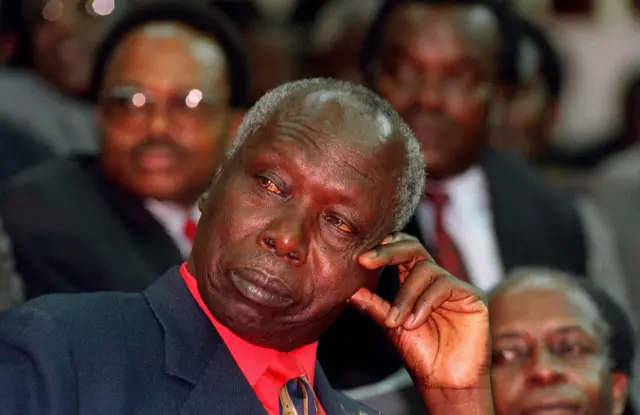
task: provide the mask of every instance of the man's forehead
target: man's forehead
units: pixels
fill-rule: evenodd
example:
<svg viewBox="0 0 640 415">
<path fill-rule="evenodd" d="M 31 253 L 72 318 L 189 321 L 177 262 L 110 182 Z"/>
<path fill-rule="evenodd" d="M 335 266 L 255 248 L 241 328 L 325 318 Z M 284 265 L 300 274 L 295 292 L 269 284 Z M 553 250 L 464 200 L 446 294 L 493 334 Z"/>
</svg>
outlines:
<svg viewBox="0 0 640 415">
<path fill-rule="evenodd" d="M 226 67 L 226 56 L 224 50 L 215 40 L 180 22 L 161 21 L 146 24 L 133 30 L 127 35 L 116 49 L 116 53 L 120 50 L 125 49 L 133 41 L 166 41 L 167 43 L 180 44 L 187 50 L 196 62 L 206 68 L 207 71 L 220 71 Z"/>
<path fill-rule="evenodd" d="M 276 122 L 297 123 L 314 128 L 319 135 L 325 135 L 360 142 L 368 141 L 373 144 L 386 143 L 394 137 L 394 129 L 393 122 L 383 111 L 373 108 L 351 92 L 332 89 L 319 89 L 296 96 L 289 100 L 285 100 L 279 109 L 275 118 Z"/>
<path fill-rule="evenodd" d="M 463 41 L 471 48 L 479 46 L 486 48 L 488 52 L 495 52 L 499 46 L 500 37 L 499 24 L 495 15 L 487 6 L 478 5 L 442 6 L 421 4 L 417 2 L 399 6 L 391 12 L 386 29 L 386 38 L 391 40 L 398 39 L 405 39 L 425 40 L 434 35 L 446 35 L 450 37 L 456 37 Z"/>
<path fill-rule="evenodd" d="M 572 324 L 581 328 L 586 332 L 596 335 L 603 334 L 606 330 L 606 326 L 597 307 L 587 293 L 572 284 L 551 276 L 541 276 L 521 280 L 503 290 L 491 299 L 490 305 L 493 310 L 492 323 L 496 324 L 496 329 L 502 323 L 510 325 L 525 320 L 528 327 L 533 323 L 541 328 L 552 330 Z"/>
</svg>

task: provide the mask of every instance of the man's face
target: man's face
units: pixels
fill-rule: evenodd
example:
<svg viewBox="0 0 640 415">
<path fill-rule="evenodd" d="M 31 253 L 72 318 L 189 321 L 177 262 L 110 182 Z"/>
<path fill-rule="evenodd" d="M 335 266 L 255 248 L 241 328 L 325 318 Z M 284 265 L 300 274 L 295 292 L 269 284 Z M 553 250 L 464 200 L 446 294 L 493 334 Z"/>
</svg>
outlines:
<svg viewBox="0 0 640 415">
<path fill-rule="evenodd" d="M 402 142 L 394 138 L 387 142 L 375 120 L 363 122 L 362 117 L 346 114 L 336 103 L 317 106 L 306 103 L 290 102 L 280 115 L 259 130 L 219 172 L 203 206 L 192 257 L 193 267 L 202 296 L 211 311 L 221 322 L 252 343 L 280 350 L 290 350 L 317 340 L 343 309 L 348 299 L 361 286 L 372 288 L 377 284 L 378 272 L 366 270 L 358 264 L 358 256 L 376 245 L 393 230 L 393 202 L 404 159 Z"/>
<path fill-rule="evenodd" d="M 437 179 L 449 177 L 462 171 L 475 162 L 484 143 L 486 119 L 492 91 L 493 64 L 497 45 L 497 27 L 489 11 L 481 7 L 434 7 L 416 3 L 398 7 L 391 15 L 386 28 L 379 59 L 374 70 L 375 87 L 407 121 L 421 142 L 428 171 L 432 177 Z"/>
<path fill-rule="evenodd" d="M 108 67 L 98 107 L 103 136 L 102 151 L 102 164 L 110 176 L 122 186 L 141 198 L 152 198 L 191 205 L 205 189 L 224 153 L 228 138 L 226 130 L 229 117 L 229 89 L 224 52 L 215 42 L 185 27 L 169 23 L 156 23 L 142 28 L 129 35 L 116 50 Z"/>
<path fill-rule="evenodd" d="M 606 326 L 593 303 L 584 293 L 557 280 L 542 280 L 526 285 L 511 287 L 490 301 L 490 309 L 493 349 L 492 378 L 492 388 L 497 415 L 549 414 L 586 414 L 601 415 L 618 413 L 613 408 L 619 409 L 626 392 L 626 377 L 621 374 L 612 374 L 606 348 Z"/>
</svg>

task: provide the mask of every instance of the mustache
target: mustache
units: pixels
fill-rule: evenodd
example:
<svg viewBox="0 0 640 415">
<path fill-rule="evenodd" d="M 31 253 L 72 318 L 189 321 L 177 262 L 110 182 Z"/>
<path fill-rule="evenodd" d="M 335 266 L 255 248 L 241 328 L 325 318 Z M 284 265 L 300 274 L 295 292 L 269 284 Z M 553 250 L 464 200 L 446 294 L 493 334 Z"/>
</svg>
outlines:
<svg viewBox="0 0 640 415">
<path fill-rule="evenodd" d="M 143 140 L 134 146 L 130 151 L 131 156 L 134 158 L 140 157 L 145 151 L 152 150 L 163 150 L 172 153 L 176 158 L 181 159 L 186 158 L 191 153 L 188 149 L 180 144 L 170 137 L 164 136 L 152 136 Z"/>
</svg>

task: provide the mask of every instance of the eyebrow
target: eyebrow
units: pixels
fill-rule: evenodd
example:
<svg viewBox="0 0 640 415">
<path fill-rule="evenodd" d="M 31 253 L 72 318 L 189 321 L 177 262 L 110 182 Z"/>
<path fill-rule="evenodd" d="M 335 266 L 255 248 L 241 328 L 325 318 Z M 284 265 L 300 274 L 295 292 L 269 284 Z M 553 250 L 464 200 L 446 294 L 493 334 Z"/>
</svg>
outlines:
<svg viewBox="0 0 640 415">
<path fill-rule="evenodd" d="M 516 340 L 521 339 L 525 336 L 522 332 L 516 331 L 506 331 L 508 332 L 503 332 L 493 336 L 494 339 L 501 340 Z"/>
<path fill-rule="evenodd" d="M 568 326 L 564 326 L 557 328 L 555 328 L 554 331 L 560 334 L 566 334 L 579 333 L 589 335 L 591 336 L 592 334 L 586 331 L 583 327 L 576 325 L 566 325 Z"/>
</svg>

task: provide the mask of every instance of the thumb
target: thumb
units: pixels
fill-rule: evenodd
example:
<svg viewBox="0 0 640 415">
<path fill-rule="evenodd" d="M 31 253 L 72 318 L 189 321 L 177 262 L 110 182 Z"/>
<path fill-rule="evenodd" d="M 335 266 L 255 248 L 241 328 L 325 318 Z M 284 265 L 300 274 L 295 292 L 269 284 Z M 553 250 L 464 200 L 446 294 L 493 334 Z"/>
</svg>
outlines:
<svg viewBox="0 0 640 415">
<path fill-rule="evenodd" d="M 391 307 L 391 304 L 366 288 L 360 288 L 350 299 L 350 303 L 362 313 L 367 315 L 379 325 L 386 328 L 385 321 Z"/>
</svg>

